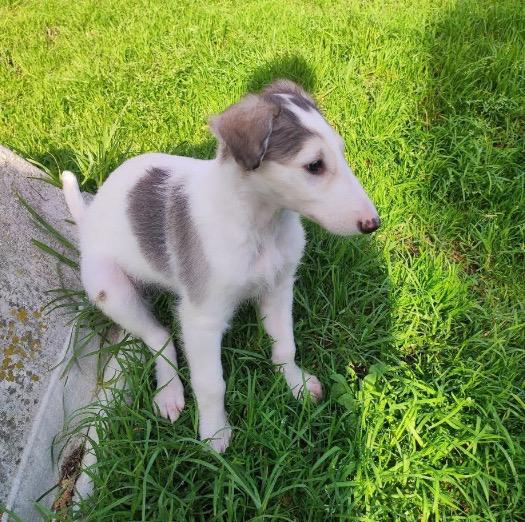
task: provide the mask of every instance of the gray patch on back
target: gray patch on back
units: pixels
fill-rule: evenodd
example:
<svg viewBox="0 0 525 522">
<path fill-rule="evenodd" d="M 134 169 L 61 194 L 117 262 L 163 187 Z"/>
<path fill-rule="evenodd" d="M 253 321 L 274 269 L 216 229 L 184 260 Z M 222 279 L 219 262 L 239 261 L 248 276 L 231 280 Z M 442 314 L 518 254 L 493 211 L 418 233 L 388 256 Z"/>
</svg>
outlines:
<svg viewBox="0 0 525 522">
<path fill-rule="evenodd" d="M 149 262 L 158 270 L 162 272 L 169 272 L 169 258 L 166 241 L 166 182 L 170 173 L 160 168 L 150 168 L 132 189 L 128 195 L 128 213 L 134 233 L 138 240 L 141 251 Z"/>
<path fill-rule="evenodd" d="M 171 188 L 167 213 L 168 244 L 175 254 L 179 268 L 179 277 L 186 288 L 191 301 L 196 303 L 200 302 L 204 296 L 208 276 L 209 268 L 197 229 L 192 220 L 188 196 L 182 184 Z"/>
</svg>

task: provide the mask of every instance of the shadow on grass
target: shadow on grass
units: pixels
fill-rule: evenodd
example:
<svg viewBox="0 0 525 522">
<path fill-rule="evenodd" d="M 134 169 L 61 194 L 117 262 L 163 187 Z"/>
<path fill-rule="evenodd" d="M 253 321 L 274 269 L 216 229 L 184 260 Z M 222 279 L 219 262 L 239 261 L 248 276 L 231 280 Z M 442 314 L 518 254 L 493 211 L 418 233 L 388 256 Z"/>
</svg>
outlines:
<svg viewBox="0 0 525 522">
<path fill-rule="evenodd" d="M 308 91 L 315 91 L 315 75 L 313 70 L 301 56 L 295 55 L 286 55 L 267 62 L 256 69 L 247 83 L 247 91 L 254 92 L 259 90 L 269 83 L 277 79 L 289 79 L 301 85 Z"/>
<path fill-rule="evenodd" d="M 525 159 L 523 140 L 525 133 L 523 50 L 525 43 L 525 15 L 517 3 L 503 2 L 460 3 L 441 16 L 428 42 L 430 71 L 428 94 L 424 106 L 427 117 L 423 138 L 429 141 L 429 156 L 426 168 L 430 171 L 430 178 L 424 186 L 422 210 L 437 241 L 444 241 L 452 259 L 460 263 L 468 274 L 473 274 L 484 268 L 504 278 L 510 269 L 524 268 L 522 224 L 525 220 L 523 166 Z"/>
</svg>

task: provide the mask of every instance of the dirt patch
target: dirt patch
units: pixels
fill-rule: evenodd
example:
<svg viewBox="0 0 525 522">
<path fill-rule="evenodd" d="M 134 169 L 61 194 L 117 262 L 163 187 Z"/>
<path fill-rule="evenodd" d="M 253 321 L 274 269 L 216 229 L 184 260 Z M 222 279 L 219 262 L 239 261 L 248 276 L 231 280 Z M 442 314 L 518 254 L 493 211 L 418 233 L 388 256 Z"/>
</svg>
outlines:
<svg viewBox="0 0 525 522">
<path fill-rule="evenodd" d="M 350 366 L 357 376 L 357 377 L 361 379 L 365 377 L 368 373 L 368 366 L 364 364 L 358 363 L 351 363 Z"/>
<path fill-rule="evenodd" d="M 479 264 L 474 260 L 469 259 L 462 251 L 459 242 L 453 241 L 451 245 L 451 249 L 450 258 L 456 263 L 462 266 L 463 270 L 469 275 L 473 275 L 480 270 Z"/>
<path fill-rule="evenodd" d="M 59 484 L 60 492 L 52 506 L 52 510 L 59 512 L 69 507 L 71 504 L 74 493 L 74 487 L 81 470 L 81 466 L 84 455 L 85 449 L 83 444 L 81 444 L 73 449 L 68 456 L 64 460 L 60 472 Z"/>
</svg>

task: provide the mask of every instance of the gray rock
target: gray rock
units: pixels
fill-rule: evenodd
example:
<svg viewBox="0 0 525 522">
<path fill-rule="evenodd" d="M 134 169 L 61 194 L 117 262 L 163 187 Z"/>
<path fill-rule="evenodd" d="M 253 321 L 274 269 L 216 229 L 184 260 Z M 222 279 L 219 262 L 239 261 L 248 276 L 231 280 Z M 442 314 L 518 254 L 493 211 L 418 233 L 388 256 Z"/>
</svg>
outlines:
<svg viewBox="0 0 525 522">
<path fill-rule="evenodd" d="M 39 227 L 20 203 L 17 194 L 21 195 L 46 221 L 75 244 L 74 226 L 66 222 L 70 217 L 60 190 L 44 181 L 46 175 L 5 148 L 0 147 L 0 501 L 12 509 L 25 521 L 39 519 L 31 504 L 57 483 L 57 457 L 61 448 L 52 449 L 54 437 L 61 431 L 68 414 L 92 400 L 96 384 L 96 357 L 85 357 L 72 366 L 66 380 L 62 376 L 70 348 L 71 326 L 65 324 L 72 318 L 61 311 L 47 312 L 44 307 L 53 297 L 49 290 L 62 288 L 77 289 L 80 285 L 78 270 L 69 267 L 35 246 L 31 240 L 36 239 L 75 260 L 76 254 L 62 245 Z M 94 338 L 85 349 L 90 352 L 98 345 Z M 48 494 L 47 505 L 52 503 L 53 497 Z"/>
</svg>

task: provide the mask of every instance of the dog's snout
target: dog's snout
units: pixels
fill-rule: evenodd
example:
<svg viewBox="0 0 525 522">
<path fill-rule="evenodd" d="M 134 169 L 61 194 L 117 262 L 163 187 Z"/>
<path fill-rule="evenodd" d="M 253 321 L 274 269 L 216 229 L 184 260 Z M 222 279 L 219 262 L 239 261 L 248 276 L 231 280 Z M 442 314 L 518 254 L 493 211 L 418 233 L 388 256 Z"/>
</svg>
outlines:
<svg viewBox="0 0 525 522">
<path fill-rule="evenodd" d="M 363 220 L 358 221 L 358 227 L 361 232 L 367 234 L 371 233 L 378 229 L 380 226 L 380 218 L 378 217 L 373 217 L 375 218 L 365 220 L 361 221 Z"/>
</svg>

